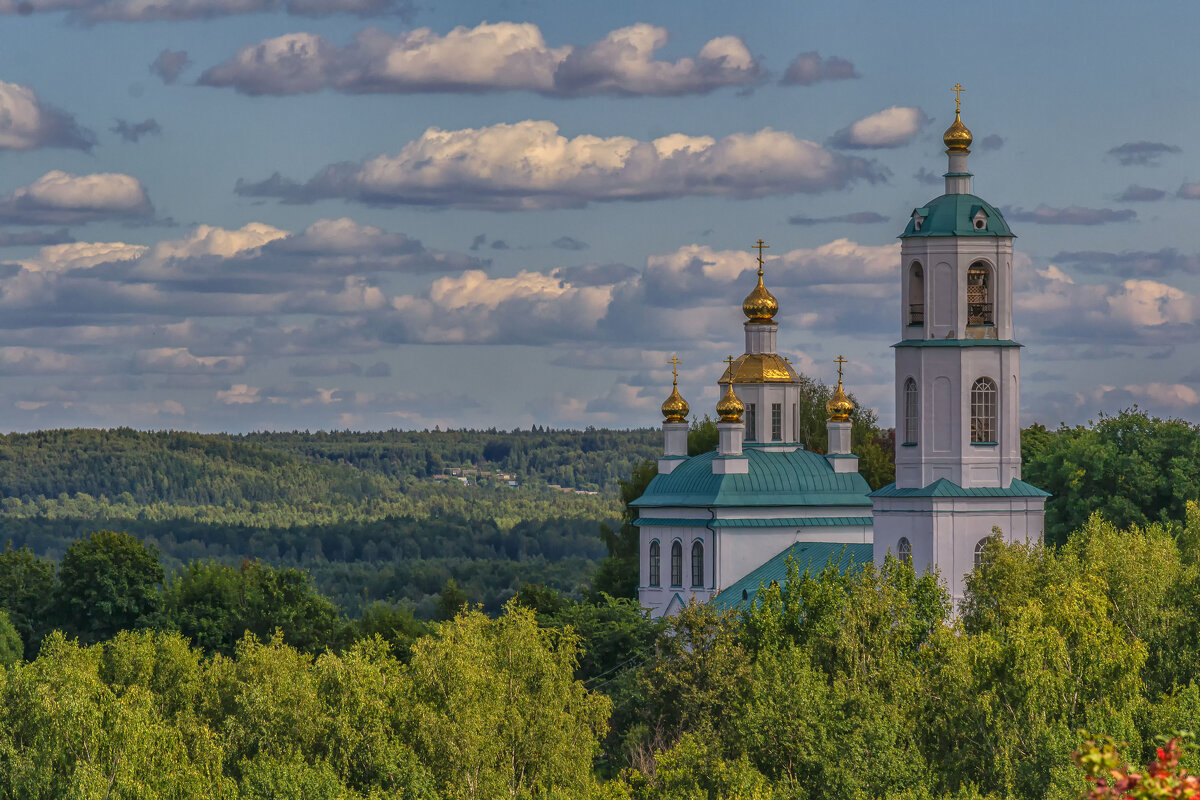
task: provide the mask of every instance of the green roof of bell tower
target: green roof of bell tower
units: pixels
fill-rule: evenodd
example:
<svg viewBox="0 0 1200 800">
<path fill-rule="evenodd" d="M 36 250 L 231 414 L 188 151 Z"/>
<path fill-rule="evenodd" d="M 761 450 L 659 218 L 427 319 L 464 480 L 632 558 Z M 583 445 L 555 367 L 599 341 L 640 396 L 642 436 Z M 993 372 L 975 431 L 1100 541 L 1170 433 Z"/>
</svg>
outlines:
<svg viewBox="0 0 1200 800">
<path fill-rule="evenodd" d="M 993 237 L 1015 237 L 998 209 L 973 194 L 945 194 L 914 210 L 914 214 L 923 217 L 919 230 L 915 219 L 911 218 L 900 238 L 961 236 L 966 237 L 988 236 Z M 981 210 L 985 216 L 983 228 L 976 228 L 975 220 Z"/>
</svg>

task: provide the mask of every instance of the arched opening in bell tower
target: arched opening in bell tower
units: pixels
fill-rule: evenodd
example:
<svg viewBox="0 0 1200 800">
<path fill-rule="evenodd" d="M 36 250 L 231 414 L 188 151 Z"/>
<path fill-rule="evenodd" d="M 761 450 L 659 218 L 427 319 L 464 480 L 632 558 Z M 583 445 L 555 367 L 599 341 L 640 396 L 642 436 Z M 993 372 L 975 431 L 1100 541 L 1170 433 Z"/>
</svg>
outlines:
<svg viewBox="0 0 1200 800">
<path fill-rule="evenodd" d="M 970 266 L 967 276 L 967 291 L 968 325 L 994 325 L 994 302 L 992 270 L 986 262 L 976 261 Z"/>
<path fill-rule="evenodd" d="M 910 268 L 909 283 L 908 326 L 919 326 L 924 324 L 924 285 L 923 268 L 919 262 L 914 262 Z"/>
</svg>

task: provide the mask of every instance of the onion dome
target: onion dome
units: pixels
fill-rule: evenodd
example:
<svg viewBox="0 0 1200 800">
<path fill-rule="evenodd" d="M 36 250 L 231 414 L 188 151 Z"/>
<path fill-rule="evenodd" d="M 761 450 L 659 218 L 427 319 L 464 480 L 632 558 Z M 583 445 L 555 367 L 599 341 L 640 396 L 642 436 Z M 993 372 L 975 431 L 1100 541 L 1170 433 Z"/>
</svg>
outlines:
<svg viewBox="0 0 1200 800">
<path fill-rule="evenodd" d="M 960 94 L 963 90 L 960 84 L 956 84 L 953 90 L 956 95 L 956 106 L 955 119 L 951 126 L 945 131 L 943 138 L 944 143 L 950 152 L 958 152 L 969 153 L 969 148 L 973 141 L 973 135 L 962 122 L 960 116 Z"/>
<path fill-rule="evenodd" d="M 670 361 L 673 365 L 673 389 L 670 395 L 661 407 L 665 423 L 686 423 L 689 410 L 689 405 L 678 392 L 677 383 L 677 364 L 681 362 L 675 356 Z"/>
<path fill-rule="evenodd" d="M 741 400 L 734 394 L 733 387 L 733 382 L 729 381 L 725 395 L 717 402 L 716 409 L 721 422 L 731 422 L 735 423 L 741 421 L 741 416 L 744 410 L 744 406 Z"/>
<path fill-rule="evenodd" d="M 747 324 L 774 324 L 774 316 L 779 310 L 778 300 L 766 289 L 763 280 L 763 266 L 760 260 L 758 271 L 758 279 L 756 287 L 747 295 L 742 304 L 742 309 L 748 320 Z"/>
<path fill-rule="evenodd" d="M 841 380 L 839 383 L 832 398 L 827 402 L 826 407 L 830 421 L 848 421 L 851 413 L 854 409 L 854 405 L 845 394 L 842 387 Z"/>
<path fill-rule="evenodd" d="M 854 405 L 845 394 L 843 387 L 842 365 L 847 361 L 840 355 L 836 361 L 838 365 L 838 382 L 835 392 L 826 405 L 830 421 L 839 422 L 848 421 L 854 409 Z"/>
</svg>

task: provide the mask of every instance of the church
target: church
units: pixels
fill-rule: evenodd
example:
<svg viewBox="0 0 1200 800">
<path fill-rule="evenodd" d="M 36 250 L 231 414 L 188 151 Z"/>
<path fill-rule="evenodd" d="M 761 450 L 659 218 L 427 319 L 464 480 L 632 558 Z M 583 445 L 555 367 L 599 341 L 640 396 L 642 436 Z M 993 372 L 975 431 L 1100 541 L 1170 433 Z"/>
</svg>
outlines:
<svg viewBox="0 0 1200 800">
<path fill-rule="evenodd" d="M 729 359 L 719 381 L 717 449 L 688 457 L 688 405 L 675 386 L 662 406 L 664 447 L 657 474 L 636 502 L 640 549 L 639 600 L 655 616 L 671 615 L 692 602 L 732 608 L 751 602 L 759 587 L 784 579 L 789 557 L 803 569 L 881 562 L 890 554 L 910 562 L 919 572 L 938 571 L 955 606 L 963 599 L 966 577 L 978 562 L 984 542 L 998 529 L 1007 542 L 1041 542 L 1047 493 L 1021 480 L 1020 419 L 1020 344 L 1013 340 L 1013 234 L 1000 211 L 973 193 L 967 163 L 973 136 L 961 120 L 956 86 L 956 116 L 943 138 L 948 159 L 944 194 L 913 210 L 902 235 L 898 313 L 899 341 L 895 343 L 896 481 L 873 492 L 859 472 L 851 438 L 852 403 L 845 395 L 840 357 L 838 385 L 827 407 L 828 452 L 816 454 L 799 441 L 799 375 L 776 348 L 778 303 L 764 283 L 763 241 L 758 242 L 758 283 L 744 300 L 745 353 Z"/>
</svg>

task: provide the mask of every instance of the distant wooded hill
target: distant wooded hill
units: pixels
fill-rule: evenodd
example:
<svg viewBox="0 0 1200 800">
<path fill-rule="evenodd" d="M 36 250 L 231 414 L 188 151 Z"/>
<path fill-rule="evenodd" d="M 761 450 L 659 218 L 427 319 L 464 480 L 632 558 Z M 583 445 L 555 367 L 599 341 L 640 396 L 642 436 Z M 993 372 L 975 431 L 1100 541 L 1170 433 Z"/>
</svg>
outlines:
<svg viewBox="0 0 1200 800">
<path fill-rule="evenodd" d="M 0 538 L 56 559 L 71 540 L 97 529 L 126 530 L 161 547 L 168 569 L 190 560 L 209 558 L 231 564 L 248 558 L 310 569 L 319 588 L 352 613 L 375 599 L 408 600 L 427 612 L 446 580 L 455 578 L 471 600 L 495 609 L 524 582 L 544 582 L 569 593 L 576 593 L 605 551 L 596 530 L 621 516 L 616 487 L 643 460 L 658 455 L 658 431 L 484 431 L 280 433 L 237 435 L 121 430 L 68 429 L 0 436 Z M 460 470 L 471 483 L 433 479 Z"/>
</svg>

